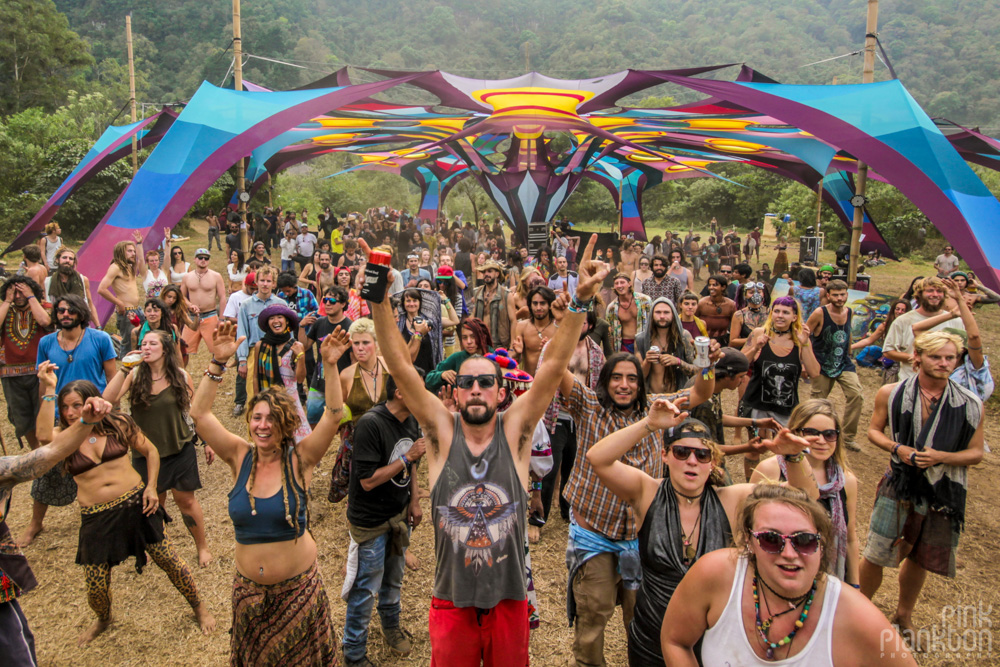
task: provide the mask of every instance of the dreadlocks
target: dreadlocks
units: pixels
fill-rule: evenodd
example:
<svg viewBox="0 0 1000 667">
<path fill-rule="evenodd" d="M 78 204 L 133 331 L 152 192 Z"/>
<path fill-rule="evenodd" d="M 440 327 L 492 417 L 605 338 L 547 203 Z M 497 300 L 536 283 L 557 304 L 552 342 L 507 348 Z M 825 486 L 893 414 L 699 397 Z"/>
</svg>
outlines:
<svg viewBox="0 0 1000 667">
<path fill-rule="evenodd" d="M 490 332 L 483 321 L 474 317 L 467 317 L 461 320 L 459 328 L 466 328 L 476 339 L 477 350 L 479 354 L 485 354 L 492 349 L 492 341 Z"/>
</svg>

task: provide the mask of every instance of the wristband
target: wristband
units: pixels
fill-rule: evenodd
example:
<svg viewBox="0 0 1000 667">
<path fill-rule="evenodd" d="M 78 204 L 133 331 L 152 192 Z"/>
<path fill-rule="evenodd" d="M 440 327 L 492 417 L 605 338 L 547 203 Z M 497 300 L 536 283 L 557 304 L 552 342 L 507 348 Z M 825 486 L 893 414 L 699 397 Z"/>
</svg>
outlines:
<svg viewBox="0 0 1000 667">
<path fill-rule="evenodd" d="M 93 422 L 87 422 L 81 417 L 79 421 L 80 424 L 87 426 L 92 426 L 97 424 L 100 423 L 100 420 Z"/>
<path fill-rule="evenodd" d="M 297 364 L 302 357 L 305 356 L 305 352 L 301 352 L 303 353 L 300 353 L 294 357 L 293 363 Z"/>
<path fill-rule="evenodd" d="M 848 583 L 848 585 L 858 590 L 860 590 L 860 584 Z"/>
<path fill-rule="evenodd" d="M 540 481 L 533 481 L 529 484 L 531 484 L 531 490 L 534 491 L 541 491 L 542 489 L 542 482 Z"/>
<path fill-rule="evenodd" d="M 405 455 L 406 454 L 400 454 L 399 460 L 403 462 L 405 468 L 409 467 L 410 463 L 410 462 Z"/>
<path fill-rule="evenodd" d="M 915 451 L 913 452 L 912 452 L 909 458 L 910 464 L 915 467 L 916 467 L 916 451 Z"/>
<path fill-rule="evenodd" d="M 211 380 L 221 383 L 223 379 L 222 374 L 218 375 L 211 373 L 208 369 L 204 373 L 205 376 Z"/>
<path fill-rule="evenodd" d="M 422 340 L 424 335 L 419 332 L 415 332 L 412 334 L 412 338 L 414 338 L 418 340 L 418 341 Z"/>
<path fill-rule="evenodd" d="M 793 455 L 784 455 L 784 461 L 791 463 L 798 463 L 802 461 L 805 456 L 805 452 L 800 452 Z"/>
<path fill-rule="evenodd" d="M 32 294 L 27 297 L 28 300 L 34 299 L 38 298 L 33 294 Z"/>
<path fill-rule="evenodd" d="M 57 397 L 57 394 L 52 393 L 54 394 L 47 394 L 42 396 L 42 400 L 45 401 L 55 401 Z"/>
<path fill-rule="evenodd" d="M 901 443 L 896 443 L 893 447 L 891 451 L 892 456 L 893 455 L 897 455 L 898 456 L 897 452 L 900 446 L 902 446 Z"/>
<path fill-rule="evenodd" d="M 575 294 L 568 308 L 569 311 L 575 313 L 584 313 L 588 312 L 592 309 L 594 302 L 594 297 L 585 302 L 579 300 Z"/>
<path fill-rule="evenodd" d="M 226 369 L 226 362 L 220 361 L 218 360 L 213 356 L 210 361 L 210 364 L 215 364 L 217 365 L 224 370 Z"/>
</svg>

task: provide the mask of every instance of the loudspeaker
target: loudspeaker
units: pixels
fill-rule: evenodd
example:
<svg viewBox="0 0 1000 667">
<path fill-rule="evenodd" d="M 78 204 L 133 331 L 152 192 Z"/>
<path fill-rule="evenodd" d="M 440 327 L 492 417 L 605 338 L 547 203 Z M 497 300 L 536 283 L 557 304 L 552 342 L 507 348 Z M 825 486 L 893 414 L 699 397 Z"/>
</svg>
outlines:
<svg viewBox="0 0 1000 667">
<path fill-rule="evenodd" d="M 813 264 L 818 264 L 819 246 L 820 237 L 810 236 L 804 236 L 800 238 L 799 262 L 804 265 Z"/>
</svg>

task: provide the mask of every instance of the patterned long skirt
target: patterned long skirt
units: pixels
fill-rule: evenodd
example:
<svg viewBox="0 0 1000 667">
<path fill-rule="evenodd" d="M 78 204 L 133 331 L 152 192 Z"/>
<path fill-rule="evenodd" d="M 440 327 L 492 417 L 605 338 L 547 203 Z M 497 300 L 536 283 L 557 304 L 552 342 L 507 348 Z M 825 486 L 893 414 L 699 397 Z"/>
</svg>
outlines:
<svg viewBox="0 0 1000 667">
<path fill-rule="evenodd" d="M 310 569 L 294 577 L 272 585 L 261 585 L 236 572 L 234 579 L 232 601 L 233 613 L 230 667 L 266 667 L 285 665 L 327 667 L 336 664 L 336 638 L 331 619 L 329 601 L 318 569 L 315 562 Z"/>
</svg>

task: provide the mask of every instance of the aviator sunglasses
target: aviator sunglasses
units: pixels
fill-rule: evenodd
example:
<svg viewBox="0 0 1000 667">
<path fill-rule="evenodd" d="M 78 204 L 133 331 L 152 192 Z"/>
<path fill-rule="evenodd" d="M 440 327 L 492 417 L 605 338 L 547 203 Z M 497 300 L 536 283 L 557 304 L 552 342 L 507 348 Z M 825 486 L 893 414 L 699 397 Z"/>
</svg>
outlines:
<svg viewBox="0 0 1000 667">
<path fill-rule="evenodd" d="M 823 430 L 805 427 L 807 428 L 796 429 L 796 435 L 806 438 L 820 436 L 828 443 L 836 442 L 839 435 L 839 429 L 823 429 Z"/>
<path fill-rule="evenodd" d="M 786 540 L 790 542 L 794 550 L 801 555 L 806 556 L 815 554 L 821 542 L 821 534 L 802 531 L 788 535 L 772 530 L 764 530 L 762 531 L 755 531 L 751 533 L 757 541 L 762 551 L 771 554 L 780 554 L 784 549 Z"/>
<path fill-rule="evenodd" d="M 693 453 L 698 463 L 707 463 L 711 461 L 713 457 L 712 451 L 707 448 L 699 448 L 674 444 L 670 448 L 671 452 L 675 458 L 681 461 L 686 461 Z"/>
<path fill-rule="evenodd" d="M 461 389 L 467 390 L 472 388 L 474 383 L 478 382 L 480 389 L 488 389 L 493 387 L 496 383 L 497 379 L 495 375 L 491 374 L 484 374 L 480 375 L 457 375 L 455 381 L 456 386 Z"/>
</svg>

